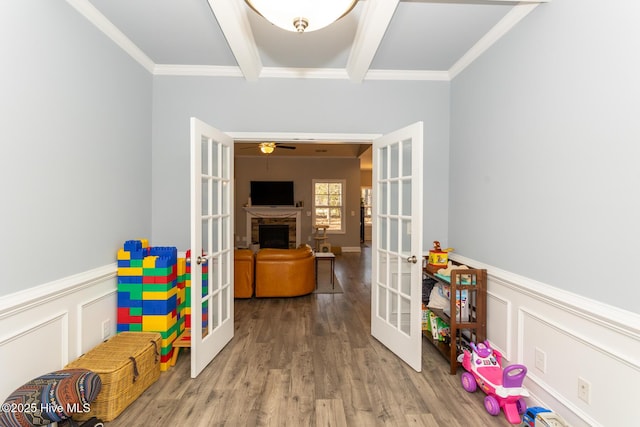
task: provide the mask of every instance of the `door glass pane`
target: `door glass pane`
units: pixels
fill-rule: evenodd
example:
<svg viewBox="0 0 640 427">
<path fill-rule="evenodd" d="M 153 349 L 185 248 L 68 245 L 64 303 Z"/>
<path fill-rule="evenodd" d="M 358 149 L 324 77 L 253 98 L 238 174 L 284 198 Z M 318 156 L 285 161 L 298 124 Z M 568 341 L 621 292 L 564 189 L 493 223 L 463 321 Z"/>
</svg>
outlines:
<svg viewBox="0 0 640 427">
<path fill-rule="evenodd" d="M 388 219 L 386 218 L 382 218 L 378 221 L 379 227 L 379 234 L 378 238 L 380 243 L 379 244 L 380 249 L 388 250 L 389 249 L 388 244 L 387 227 L 387 223 Z"/>
<path fill-rule="evenodd" d="M 202 299 L 206 298 L 209 294 L 209 262 L 205 259 L 201 265 L 202 269 L 201 275 L 202 287 Z"/>
<path fill-rule="evenodd" d="M 229 223 L 231 219 L 227 216 L 222 218 L 222 230 L 221 243 L 221 247 L 220 249 L 224 251 L 225 250 L 230 248 L 226 247 L 228 246 L 230 229 Z"/>
<path fill-rule="evenodd" d="M 398 275 L 397 269 L 393 268 L 393 267 L 397 267 L 397 261 L 391 264 L 393 264 L 393 265 L 390 277 L 390 279 L 389 288 L 397 291 L 398 289 L 399 284 Z"/>
<path fill-rule="evenodd" d="M 210 222 L 207 218 L 203 218 L 202 223 L 202 240 L 201 245 L 203 252 L 208 253 L 210 253 L 210 245 L 209 247 L 210 239 Z M 194 256 L 196 259 L 199 254 L 194 254 Z"/>
<path fill-rule="evenodd" d="M 402 146 L 402 177 L 408 177 L 412 175 L 412 170 L 411 165 L 412 167 L 411 158 L 412 160 L 411 151 L 412 146 L 411 143 L 411 139 L 403 141 Z"/>
<path fill-rule="evenodd" d="M 387 274 L 388 268 L 387 257 L 384 252 L 379 252 L 378 257 L 378 273 L 377 282 L 385 285 L 386 287 L 387 281 Z"/>
<path fill-rule="evenodd" d="M 230 283 L 231 274 L 231 270 L 230 266 L 232 265 L 228 260 L 230 256 L 231 251 L 227 251 L 222 253 L 220 257 L 221 269 L 221 286 L 228 286 Z"/>
<path fill-rule="evenodd" d="M 387 204 L 388 196 L 388 189 L 387 182 L 384 182 L 380 183 L 380 198 L 378 203 L 379 211 L 380 214 L 385 215 L 388 213 L 387 207 L 388 203 Z"/>
<path fill-rule="evenodd" d="M 219 193 L 220 181 L 215 179 L 211 181 L 211 204 L 212 206 L 210 211 L 212 215 L 218 215 L 220 212 Z"/>
<path fill-rule="evenodd" d="M 401 279 L 400 290 L 404 295 L 409 296 L 411 295 L 411 263 L 405 261 L 405 262 L 400 265 L 404 266 L 402 268 Z"/>
<path fill-rule="evenodd" d="M 210 153 L 211 159 L 211 171 L 210 175 L 214 177 L 219 177 L 219 151 L 220 143 L 216 142 L 217 141 L 212 141 L 211 154 Z"/>
<path fill-rule="evenodd" d="M 231 178 L 230 173 L 230 163 L 229 159 L 230 155 L 230 146 L 226 146 L 222 145 L 222 151 L 221 155 L 222 159 L 222 170 L 221 177 L 226 180 L 228 180 Z"/>
<path fill-rule="evenodd" d="M 210 327 L 209 320 L 210 315 L 209 311 L 209 307 L 210 303 L 209 299 L 202 301 L 202 317 L 201 322 L 202 332 L 202 336 L 203 338 L 209 334 L 209 325 Z M 194 326 L 195 327 L 197 326 L 197 322 Z"/>
<path fill-rule="evenodd" d="M 377 286 L 378 292 L 378 313 L 377 313 L 379 317 L 386 320 L 387 318 L 387 290 L 383 287 Z"/>
<path fill-rule="evenodd" d="M 410 180 L 403 180 L 401 186 L 402 184 L 402 210 L 401 214 L 407 216 L 411 215 L 412 203 L 412 192 L 411 194 L 412 189 Z"/>
<path fill-rule="evenodd" d="M 206 216 L 210 214 L 209 196 L 210 190 L 209 181 L 206 177 L 201 180 L 202 189 L 201 190 L 201 215 Z"/>
<path fill-rule="evenodd" d="M 389 296 L 390 296 L 389 303 L 389 318 L 388 322 L 392 325 L 397 328 L 399 316 L 398 318 L 398 297 L 396 293 L 390 291 Z"/>
<path fill-rule="evenodd" d="M 391 218 L 390 221 L 389 245 L 389 251 L 393 253 L 398 253 L 399 229 L 399 222 L 397 218 Z"/>
<path fill-rule="evenodd" d="M 211 302 L 211 308 L 210 312 L 211 314 L 210 318 L 211 326 L 212 330 L 216 329 L 220 324 L 220 299 L 221 293 L 217 293 L 212 295 Z"/>
<path fill-rule="evenodd" d="M 399 177 L 399 159 L 400 161 L 399 152 L 399 147 L 398 142 L 390 146 L 390 178 L 395 178 Z"/>
<path fill-rule="evenodd" d="M 209 280 L 212 293 L 218 290 L 220 286 L 219 279 L 220 274 L 219 267 L 219 262 L 218 257 L 210 258 L 210 263 L 209 270 L 210 268 Z"/>
<path fill-rule="evenodd" d="M 399 195 L 399 184 L 396 180 L 390 183 L 390 187 L 389 206 L 391 216 L 392 215 L 397 215 L 399 212 L 399 204 L 400 200 Z"/>
<path fill-rule="evenodd" d="M 402 250 L 401 251 L 403 256 L 409 256 L 411 251 L 411 220 L 402 220 L 401 239 L 401 246 Z"/>
<path fill-rule="evenodd" d="M 222 184 L 222 195 L 221 214 L 225 215 L 229 215 L 230 213 L 230 202 L 229 204 L 230 196 L 229 192 L 230 190 L 230 182 L 225 180 Z"/>
<path fill-rule="evenodd" d="M 221 321 L 225 321 L 230 318 L 229 317 L 229 308 L 227 302 L 229 300 L 228 295 L 229 297 L 229 289 L 230 288 L 226 287 L 222 289 L 221 310 Z"/>
<path fill-rule="evenodd" d="M 210 164 L 209 159 L 210 161 L 209 150 L 209 139 L 203 136 L 202 138 L 201 151 L 201 174 L 206 175 L 210 175 Z"/>
<path fill-rule="evenodd" d="M 411 321 L 410 323 L 411 318 L 410 317 L 411 313 L 410 311 L 411 307 L 410 300 L 406 298 L 400 298 L 401 304 L 400 310 L 401 310 L 400 330 L 406 334 L 410 336 L 410 329 Z"/>
<path fill-rule="evenodd" d="M 210 254 L 217 254 L 220 250 L 221 238 L 220 240 L 221 226 L 221 219 L 213 217 L 211 221 L 211 249 Z"/>
<path fill-rule="evenodd" d="M 379 150 L 380 156 L 380 175 L 381 179 L 387 179 L 388 177 L 388 147 L 384 147 Z"/>
</svg>

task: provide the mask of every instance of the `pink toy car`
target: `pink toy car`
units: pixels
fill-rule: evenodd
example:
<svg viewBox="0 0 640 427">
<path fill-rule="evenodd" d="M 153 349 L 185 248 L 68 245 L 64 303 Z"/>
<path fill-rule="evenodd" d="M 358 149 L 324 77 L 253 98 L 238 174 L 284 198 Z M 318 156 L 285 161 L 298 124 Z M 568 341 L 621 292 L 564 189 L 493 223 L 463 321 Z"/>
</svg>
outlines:
<svg viewBox="0 0 640 427">
<path fill-rule="evenodd" d="M 521 416 L 526 410 L 526 404 L 523 397 L 529 396 L 528 391 L 521 386 L 528 370 L 524 365 L 513 364 L 503 369 L 501 365 L 502 361 L 502 355 L 490 346 L 489 341 L 477 344 L 471 343 L 472 352 L 466 349 L 458 358 L 467 372 L 462 373 L 461 382 L 464 389 L 469 392 L 475 392 L 478 385 L 487 395 L 484 401 L 484 406 L 488 413 L 495 416 L 500 413 L 501 407 L 508 422 L 512 424 L 521 424 Z"/>
</svg>

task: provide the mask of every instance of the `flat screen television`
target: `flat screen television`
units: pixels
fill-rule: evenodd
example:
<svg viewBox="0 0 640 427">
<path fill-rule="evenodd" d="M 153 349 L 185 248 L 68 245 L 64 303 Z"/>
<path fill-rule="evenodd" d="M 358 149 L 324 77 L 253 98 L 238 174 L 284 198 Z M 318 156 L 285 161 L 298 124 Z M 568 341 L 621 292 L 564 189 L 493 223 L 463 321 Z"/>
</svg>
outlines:
<svg viewBox="0 0 640 427">
<path fill-rule="evenodd" d="M 294 185 L 293 181 L 250 181 L 250 190 L 251 204 L 255 206 L 294 206 Z"/>
</svg>

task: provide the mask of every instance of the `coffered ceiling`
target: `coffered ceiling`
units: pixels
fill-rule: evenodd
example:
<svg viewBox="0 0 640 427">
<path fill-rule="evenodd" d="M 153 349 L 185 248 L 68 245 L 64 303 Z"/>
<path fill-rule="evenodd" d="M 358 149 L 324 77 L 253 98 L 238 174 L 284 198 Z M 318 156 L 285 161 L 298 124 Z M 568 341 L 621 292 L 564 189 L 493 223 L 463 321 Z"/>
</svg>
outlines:
<svg viewBox="0 0 640 427">
<path fill-rule="evenodd" d="M 157 75 L 239 76 L 251 81 L 268 78 L 319 78 L 348 79 L 355 82 L 371 79 L 424 80 L 448 80 L 455 76 L 539 4 L 551 0 L 360 0 L 350 13 L 332 25 L 314 32 L 299 34 L 286 31 L 268 23 L 241 0 L 66 0 L 151 72 Z"/>
<path fill-rule="evenodd" d="M 273 78 L 338 79 L 349 80 L 357 84 L 367 80 L 450 80 L 460 72 L 541 3 L 551 0 L 360 0 L 349 14 L 326 28 L 301 34 L 285 31 L 271 24 L 248 7 L 243 0 L 66 0 L 77 10 L 154 75 L 205 76 L 220 76 L 244 78 L 249 82 Z M 326 150 L 338 150 L 333 143 Z M 358 143 L 351 152 L 361 151 Z"/>
</svg>

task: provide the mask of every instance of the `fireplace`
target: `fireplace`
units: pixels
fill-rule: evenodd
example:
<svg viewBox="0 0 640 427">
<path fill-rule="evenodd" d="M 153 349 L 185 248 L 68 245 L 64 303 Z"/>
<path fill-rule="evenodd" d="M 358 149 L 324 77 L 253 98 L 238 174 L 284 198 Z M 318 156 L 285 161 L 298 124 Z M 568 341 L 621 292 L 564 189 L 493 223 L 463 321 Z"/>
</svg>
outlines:
<svg viewBox="0 0 640 427">
<path fill-rule="evenodd" d="M 289 249 L 289 226 L 285 224 L 260 224 L 258 231 L 260 248 L 274 248 Z"/>
<path fill-rule="evenodd" d="M 301 241 L 301 207 L 260 207 L 243 207 L 246 212 L 246 239 L 247 245 L 260 245 L 262 247 L 261 227 L 265 225 L 273 225 L 286 226 L 288 230 L 288 236 L 285 241 L 289 244 L 285 248 L 295 248 L 299 246 Z"/>
</svg>

